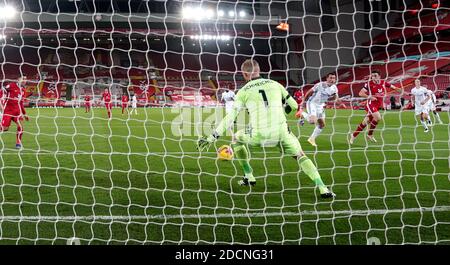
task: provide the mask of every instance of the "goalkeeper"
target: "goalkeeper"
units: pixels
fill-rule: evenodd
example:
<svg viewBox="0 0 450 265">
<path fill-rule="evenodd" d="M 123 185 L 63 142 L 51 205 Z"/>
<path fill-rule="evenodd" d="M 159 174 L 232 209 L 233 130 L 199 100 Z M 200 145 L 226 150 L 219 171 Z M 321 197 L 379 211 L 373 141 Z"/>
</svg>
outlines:
<svg viewBox="0 0 450 265">
<path fill-rule="evenodd" d="M 234 121 L 242 109 L 247 108 L 250 119 L 251 130 L 241 130 L 236 133 L 233 142 L 233 147 L 235 155 L 244 172 L 244 177 L 238 184 L 245 186 L 256 184 L 256 180 L 249 162 L 249 154 L 246 146 L 278 147 L 286 154 L 294 157 L 298 162 L 300 167 L 318 187 L 322 198 L 331 198 L 335 196 L 324 184 L 314 164 L 302 151 L 299 141 L 289 130 L 284 112 L 288 114 L 292 112 L 294 113 L 298 106 L 295 100 L 291 97 L 283 86 L 277 82 L 260 77 L 260 68 L 257 61 L 249 59 L 242 64 L 241 69 L 244 78 L 247 82 L 239 91 L 236 96 L 233 108 L 220 123 L 212 135 L 200 139 L 198 143 L 198 149 L 201 151 L 208 148 L 218 137 L 224 134 Z"/>
</svg>

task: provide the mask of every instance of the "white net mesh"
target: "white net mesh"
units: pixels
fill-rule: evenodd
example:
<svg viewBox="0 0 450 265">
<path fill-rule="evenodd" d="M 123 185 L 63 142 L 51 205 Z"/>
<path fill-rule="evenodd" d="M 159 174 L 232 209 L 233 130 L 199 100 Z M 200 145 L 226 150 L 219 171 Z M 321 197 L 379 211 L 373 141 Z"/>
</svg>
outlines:
<svg viewBox="0 0 450 265">
<path fill-rule="evenodd" d="M 14 119 L 7 133 L 5 119 L 11 110 L 4 107 L 0 151 L 0 243 L 20 244 L 40 243 L 123 244 L 162 243 L 267 244 L 400 244 L 449 243 L 449 135 L 450 35 L 449 6 L 442 1 L 223 1 L 71 1 L 0 1 L 1 74 L 3 81 L 3 104 L 9 101 L 9 85 L 22 76 L 28 76 L 23 88 L 23 102 L 30 121 L 23 121 L 23 140 L 16 139 Z M 199 136 L 210 134 L 226 113 L 221 94 L 228 89 L 236 91 L 245 84 L 240 72 L 241 63 L 248 58 L 258 60 L 263 76 L 278 81 L 299 99 L 329 72 L 337 73 L 337 87 L 345 108 L 328 100 L 326 106 L 326 123 L 313 148 L 307 140 L 317 125 L 300 125 L 292 113 L 287 121 L 306 154 L 316 165 L 325 184 L 338 195 L 332 200 L 321 199 L 315 186 L 292 158 L 280 154 L 277 148 L 251 148 L 251 162 L 258 185 L 242 188 L 236 183 L 244 174 L 237 161 L 219 161 L 215 150 L 222 145 L 231 145 L 230 133 L 220 138 L 209 152 L 198 153 L 196 145 Z M 374 70 L 380 70 L 382 79 L 404 89 L 404 93 L 386 96 L 381 120 L 374 131 L 377 143 L 367 141 L 365 129 L 350 146 L 348 136 L 366 116 L 360 91 Z M 417 78 L 436 95 L 436 115 L 431 108 L 432 125 L 426 134 L 412 109 L 410 92 Z M 248 117 L 244 110 L 237 119 L 234 130 L 247 129 Z M 112 117 L 108 118 L 103 91 L 111 93 Z M 14 148 L 14 139 L 22 148 Z"/>
</svg>

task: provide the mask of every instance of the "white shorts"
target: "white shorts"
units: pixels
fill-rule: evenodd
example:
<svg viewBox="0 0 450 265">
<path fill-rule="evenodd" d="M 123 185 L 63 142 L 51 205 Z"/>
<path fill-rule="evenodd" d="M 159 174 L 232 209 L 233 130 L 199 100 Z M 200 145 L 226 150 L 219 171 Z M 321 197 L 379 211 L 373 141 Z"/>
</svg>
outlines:
<svg viewBox="0 0 450 265">
<path fill-rule="evenodd" d="M 225 110 L 227 115 L 230 111 L 231 111 L 233 107 L 233 103 L 234 103 L 232 100 L 231 102 L 227 102 L 225 105 Z"/>
<path fill-rule="evenodd" d="M 324 119 L 325 117 L 324 107 L 322 104 L 318 105 L 319 104 L 309 103 L 309 101 L 306 105 L 307 109 L 307 112 L 310 116 L 314 115 L 318 119 Z"/>
<path fill-rule="evenodd" d="M 421 105 L 416 105 L 415 108 L 415 115 L 417 116 L 422 114 L 423 113 L 427 114 L 429 112 L 428 105 L 429 104 L 427 104 L 423 106 Z"/>
<path fill-rule="evenodd" d="M 436 109 L 435 103 L 434 103 L 430 101 L 427 105 L 428 112 L 429 111 L 435 111 Z"/>
<path fill-rule="evenodd" d="M 137 108 L 137 104 L 132 104 L 132 108 Z"/>
</svg>

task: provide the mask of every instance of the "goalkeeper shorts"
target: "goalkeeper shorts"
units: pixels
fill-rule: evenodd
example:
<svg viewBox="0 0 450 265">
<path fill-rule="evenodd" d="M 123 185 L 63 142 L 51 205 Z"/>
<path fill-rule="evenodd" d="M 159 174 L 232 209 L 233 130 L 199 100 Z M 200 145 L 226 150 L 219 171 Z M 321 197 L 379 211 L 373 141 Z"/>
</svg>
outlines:
<svg viewBox="0 0 450 265">
<path fill-rule="evenodd" d="M 272 137 L 264 137 L 258 133 L 252 134 L 251 131 L 245 130 L 240 130 L 235 134 L 235 138 L 237 142 L 242 144 L 260 147 L 278 147 L 282 153 L 291 156 L 297 156 L 303 153 L 301 146 L 296 136 L 291 132 L 285 129 L 277 133 L 274 133 Z"/>
</svg>

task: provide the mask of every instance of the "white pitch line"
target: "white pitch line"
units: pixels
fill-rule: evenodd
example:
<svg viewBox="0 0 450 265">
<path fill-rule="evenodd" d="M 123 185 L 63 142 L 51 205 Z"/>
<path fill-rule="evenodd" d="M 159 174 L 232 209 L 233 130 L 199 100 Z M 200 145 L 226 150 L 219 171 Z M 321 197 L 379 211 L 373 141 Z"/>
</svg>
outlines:
<svg viewBox="0 0 450 265">
<path fill-rule="evenodd" d="M 382 215 L 395 213 L 426 212 L 445 212 L 450 211 L 450 206 L 438 206 L 434 207 L 409 208 L 401 209 L 385 209 L 363 210 L 318 211 L 285 212 L 266 212 L 244 213 L 239 213 L 201 214 L 171 215 L 136 215 L 126 216 L 122 215 L 112 216 L 103 215 L 95 216 L 19 216 L 0 216 L 0 222 L 3 221 L 94 221 L 98 220 L 109 221 L 121 221 L 144 220 L 160 220 L 183 219 L 208 219 L 231 218 L 259 218 L 274 217 L 305 216 L 339 215 L 361 215 L 365 216 L 370 215 Z"/>
</svg>

